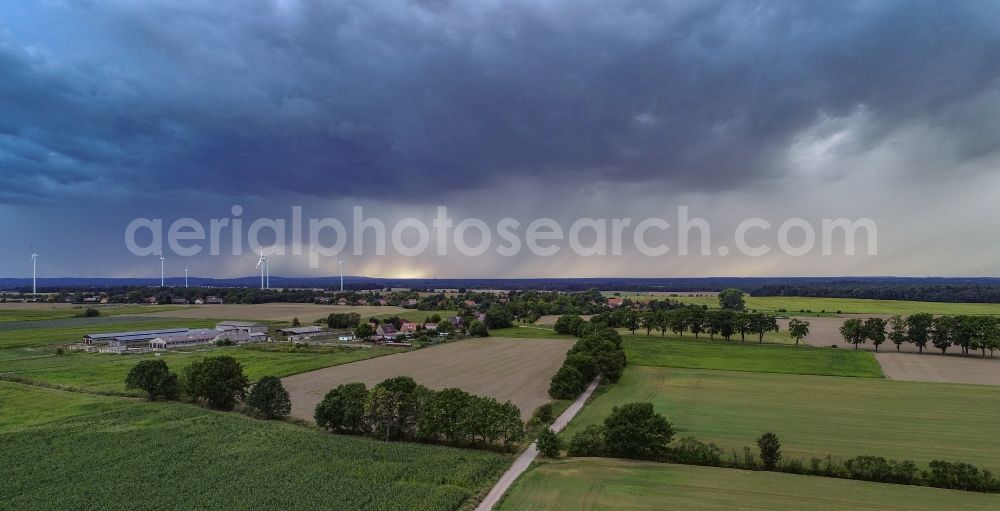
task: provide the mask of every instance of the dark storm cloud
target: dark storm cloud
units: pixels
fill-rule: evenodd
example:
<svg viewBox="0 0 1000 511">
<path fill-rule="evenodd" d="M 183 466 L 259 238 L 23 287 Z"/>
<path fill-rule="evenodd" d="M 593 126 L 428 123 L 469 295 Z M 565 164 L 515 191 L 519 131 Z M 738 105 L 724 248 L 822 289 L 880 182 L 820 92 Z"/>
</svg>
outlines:
<svg viewBox="0 0 1000 511">
<path fill-rule="evenodd" d="M 478 190 L 501 178 L 531 177 L 547 182 L 650 182 L 648 190 L 720 190 L 783 179 L 790 170 L 778 162 L 795 137 L 824 118 L 846 117 L 862 108 L 867 114 L 862 135 L 841 151 L 862 151 L 908 125 L 932 126 L 954 138 L 954 163 L 997 152 L 1000 135 L 993 127 L 1000 70 L 1000 6 L 986 2 L 788 2 L 697 2 L 689 5 L 661 2 L 260 2 L 185 6 L 167 3 L 75 4 L 13 16 L 0 32 L 0 186 L 0 202 L 84 196 L 142 195 L 195 189 L 237 194 L 297 193 L 322 197 L 388 197 L 413 201 L 446 190 Z M 53 27 L 82 26 L 73 36 L 34 34 L 27 28 L 43 18 Z"/>
</svg>

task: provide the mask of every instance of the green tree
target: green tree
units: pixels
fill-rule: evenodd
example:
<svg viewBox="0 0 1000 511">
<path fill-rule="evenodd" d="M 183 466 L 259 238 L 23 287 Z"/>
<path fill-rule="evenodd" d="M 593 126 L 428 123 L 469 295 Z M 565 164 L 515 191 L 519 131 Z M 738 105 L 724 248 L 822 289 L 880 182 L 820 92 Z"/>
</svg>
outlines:
<svg viewBox="0 0 1000 511">
<path fill-rule="evenodd" d="M 906 322 L 904 318 L 900 315 L 894 315 L 889 320 L 888 324 L 890 328 L 888 335 L 889 341 L 896 345 L 897 352 L 899 352 L 902 344 L 906 343 L 908 340 Z"/>
<path fill-rule="evenodd" d="M 459 388 L 447 388 L 439 391 L 432 393 L 425 406 L 418 422 L 419 436 L 426 439 L 435 439 L 442 437 L 447 441 L 454 444 L 468 440 L 468 433 L 463 427 L 463 419 L 471 402 L 473 396 Z"/>
<path fill-rule="evenodd" d="M 246 389 L 249 383 L 240 363 L 231 356 L 218 356 L 206 358 L 188 365 L 184 370 L 184 384 L 188 395 L 194 399 L 204 399 L 214 408 L 224 410 L 232 410 L 237 402 L 242 401 L 246 396 Z"/>
<path fill-rule="evenodd" d="M 640 324 L 641 328 L 645 329 L 647 335 L 650 335 L 652 330 L 656 328 L 657 322 L 657 316 L 655 312 L 651 311 L 645 311 L 641 313 L 640 320 Z"/>
<path fill-rule="evenodd" d="M 555 459 L 559 458 L 563 447 L 562 442 L 558 435 L 548 428 L 546 428 L 539 434 L 536 445 L 540 454 L 549 458 Z"/>
<path fill-rule="evenodd" d="M 918 348 L 918 352 L 922 353 L 929 340 L 934 321 L 933 315 L 929 313 L 916 313 L 907 317 L 907 334 L 909 341 L 915 344 Z"/>
<path fill-rule="evenodd" d="M 741 342 L 745 342 L 745 335 L 753 331 L 754 324 L 752 315 L 743 311 L 735 313 L 734 322 L 735 330 L 741 335 Z"/>
<path fill-rule="evenodd" d="M 176 399 L 179 392 L 179 386 L 176 374 L 170 372 L 165 361 L 161 359 L 139 361 L 130 371 L 125 378 L 125 388 L 143 390 L 147 394 L 149 401 L 154 401 L 159 397 L 166 399 Z"/>
<path fill-rule="evenodd" d="M 639 311 L 630 308 L 624 311 L 624 317 L 623 326 L 629 330 L 630 330 L 632 335 L 635 335 L 636 330 L 639 328 L 641 323 Z"/>
<path fill-rule="evenodd" d="M 684 332 L 687 328 L 687 315 L 685 314 L 683 309 L 672 309 L 666 313 L 666 322 L 670 330 L 674 333 L 682 337 Z"/>
<path fill-rule="evenodd" d="M 760 457 L 765 469 L 770 471 L 774 471 L 782 457 L 780 441 L 775 433 L 767 432 L 757 438 L 756 442 L 760 452 Z"/>
<path fill-rule="evenodd" d="M 719 293 L 718 297 L 720 308 L 728 310 L 741 311 L 745 309 L 744 293 L 740 290 L 735 288 L 729 288 Z"/>
<path fill-rule="evenodd" d="M 368 431 L 365 415 L 365 403 L 367 399 L 368 391 L 364 383 L 347 383 L 339 386 L 329 391 L 321 402 L 316 406 L 314 417 L 318 426 L 332 431 L 355 434 L 362 434 Z"/>
<path fill-rule="evenodd" d="M 387 379 L 373 387 L 368 394 L 365 406 L 365 416 L 377 434 L 387 440 L 394 438 L 405 438 L 412 437 L 423 408 L 431 396 L 431 392 L 424 387 L 417 385 L 412 378 L 405 376 L 399 376 Z"/>
<path fill-rule="evenodd" d="M 796 347 L 802 339 L 809 335 L 809 330 L 810 322 L 794 318 L 789 321 L 789 334 L 796 340 Z"/>
<path fill-rule="evenodd" d="M 374 331 L 371 326 L 371 325 L 367 323 L 363 323 L 358 325 L 354 330 L 354 336 L 358 339 L 367 339 L 373 335 L 374 335 Z"/>
<path fill-rule="evenodd" d="M 300 327 L 301 325 L 301 323 L 298 317 L 294 317 L 291 323 L 291 326 L 294 327 Z"/>
<path fill-rule="evenodd" d="M 700 336 L 698 335 L 706 330 L 706 314 L 704 309 L 696 306 L 691 306 L 683 309 L 688 317 L 687 324 L 689 329 L 696 339 Z"/>
<path fill-rule="evenodd" d="M 759 343 L 762 344 L 764 335 L 768 332 L 775 332 L 779 331 L 779 326 L 777 322 L 777 318 L 772 314 L 755 313 L 751 315 L 750 323 L 751 325 L 751 331 L 758 336 Z"/>
<path fill-rule="evenodd" d="M 611 414 L 604 420 L 604 435 L 607 449 L 612 456 L 649 460 L 661 460 L 667 452 L 667 447 L 674 434 L 672 426 L 665 417 L 654 412 L 652 402 L 635 402 L 612 408 Z"/>
<path fill-rule="evenodd" d="M 951 346 L 953 333 L 956 331 L 957 322 L 955 317 L 950 316 L 942 316 L 933 319 L 931 334 L 933 347 L 941 350 L 942 354 L 946 353 L 947 349 Z"/>
<path fill-rule="evenodd" d="M 274 376 L 264 376 L 252 387 L 245 403 L 259 416 L 266 419 L 272 419 L 285 417 L 290 413 L 291 409 L 290 397 L 287 391 L 283 386 L 280 379 Z"/>
<path fill-rule="evenodd" d="M 555 399 L 575 399 L 586 388 L 587 382 L 581 372 L 575 366 L 564 364 L 550 380 L 549 395 Z"/>
<path fill-rule="evenodd" d="M 875 351 L 878 352 L 878 347 L 885 342 L 887 335 L 886 329 L 887 321 L 884 319 L 877 317 L 873 317 L 865 320 L 864 325 L 865 336 L 867 340 L 870 340 L 875 347 Z"/>
<path fill-rule="evenodd" d="M 477 320 L 473 320 L 469 325 L 468 330 L 469 335 L 475 337 L 485 337 L 489 336 L 488 330 L 486 324 L 481 321 Z"/>
<path fill-rule="evenodd" d="M 844 321 L 840 328 L 840 332 L 845 342 L 853 344 L 857 350 L 860 345 L 866 341 L 866 332 L 864 326 L 864 324 L 861 319 L 853 318 Z"/>
</svg>

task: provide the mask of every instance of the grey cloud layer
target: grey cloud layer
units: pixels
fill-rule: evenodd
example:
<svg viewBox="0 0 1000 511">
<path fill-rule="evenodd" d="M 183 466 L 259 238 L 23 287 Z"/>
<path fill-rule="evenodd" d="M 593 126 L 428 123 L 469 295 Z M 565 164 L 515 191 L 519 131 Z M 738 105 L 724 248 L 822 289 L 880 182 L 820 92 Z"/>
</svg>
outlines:
<svg viewBox="0 0 1000 511">
<path fill-rule="evenodd" d="M 847 144 L 837 146 L 843 157 L 867 150 L 908 126 L 926 126 L 947 140 L 948 156 L 923 171 L 938 171 L 1000 151 L 1000 133 L 995 129 L 1000 85 L 1000 4 L 985 2 L 732 2 L 700 2 L 685 6 L 661 2 L 257 2 L 186 6 L 169 2 L 73 3 L 15 11 L 0 32 L 0 202 L 15 204 L 31 200 L 152 195 L 196 189 L 236 195 L 285 192 L 320 197 L 380 197 L 390 190 L 403 202 L 441 192 L 484 189 L 497 179 L 528 177 L 550 183 L 648 182 L 648 191 L 737 189 L 788 179 L 797 170 L 786 161 L 788 148 L 824 119 L 841 119 L 863 110 L 865 121 Z"/>
</svg>

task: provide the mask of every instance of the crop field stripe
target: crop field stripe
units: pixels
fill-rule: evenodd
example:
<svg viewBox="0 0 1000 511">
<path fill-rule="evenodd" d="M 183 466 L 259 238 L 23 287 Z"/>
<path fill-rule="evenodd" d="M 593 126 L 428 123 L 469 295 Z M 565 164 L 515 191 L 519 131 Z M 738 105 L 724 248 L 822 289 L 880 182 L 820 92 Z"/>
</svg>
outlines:
<svg viewBox="0 0 1000 511">
<path fill-rule="evenodd" d="M 924 467 L 933 459 L 969 462 L 995 473 L 1000 471 L 1000 437 L 992 433 L 1000 422 L 1000 387 L 899 381 L 893 380 L 648 367 L 629 367 L 619 383 L 593 399 L 563 433 L 567 439 L 587 425 L 601 422 L 616 404 L 648 400 L 673 423 L 678 437 L 693 436 L 702 442 L 715 442 L 728 457 L 732 449 L 741 452 L 744 446 L 754 447 L 754 438 L 770 430 L 779 436 L 786 459 L 802 459 L 808 463 L 809 457 L 872 455 L 898 459 L 910 459 Z"/>
<path fill-rule="evenodd" d="M 387 510 L 404 508 L 453 510 L 488 488 L 509 463 L 509 456 L 488 452 L 413 444 L 382 442 L 364 438 L 337 436 L 286 423 L 254 420 L 234 413 L 219 413 L 180 403 L 154 403 L 63 392 L 0 382 L 0 401 L 5 411 L 0 418 L 0 461 L 6 472 L 0 480 L 0 494 L 6 495 L 3 505 L 13 509 L 105 509 L 139 506 L 148 509 L 206 508 L 227 509 L 356 509 Z M 101 474 L 89 477 L 95 467 L 101 467 Z"/>
<path fill-rule="evenodd" d="M 796 511 L 804 509 L 820 509 L 834 511 L 853 511 L 861 509 L 896 511 L 936 511 L 944 509 L 961 509 L 971 511 L 985 511 L 1000 508 L 1000 495 L 996 495 L 766 472 L 753 472 L 731 469 L 637 462 L 624 460 L 575 458 L 569 460 L 536 464 L 521 477 L 497 508 L 501 511 L 526 509 L 541 510 L 568 510 L 615 511 L 623 509 L 675 509 L 689 511 L 729 509 L 749 509 L 775 511 Z"/>
</svg>

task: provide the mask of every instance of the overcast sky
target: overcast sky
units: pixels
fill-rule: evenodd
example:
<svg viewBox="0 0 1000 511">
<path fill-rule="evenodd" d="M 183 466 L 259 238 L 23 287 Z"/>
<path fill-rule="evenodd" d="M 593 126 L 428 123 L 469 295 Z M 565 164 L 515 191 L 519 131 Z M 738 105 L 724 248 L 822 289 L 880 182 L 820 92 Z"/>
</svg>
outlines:
<svg viewBox="0 0 1000 511">
<path fill-rule="evenodd" d="M 664 218 L 675 228 L 680 205 L 711 224 L 711 255 L 678 255 L 676 233 L 649 230 L 650 245 L 660 236 L 674 249 L 665 256 L 644 256 L 627 241 L 621 255 L 577 256 L 566 244 L 556 256 L 435 253 L 344 256 L 347 274 L 395 277 L 693 276 L 816 275 L 998 275 L 1000 264 L 1000 1 L 863 2 L 460 1 L 319 1 L 271 0 L 228 2 L 54 0 L 4 3 L 0 24 L 0 277 L 30 276 L 29 243 L 40 252 L 39 276 L 159 276 L 159 258 L 134 256 L 125 246 L 125 227 L 134 219 L 225 218 L 240 204 L 243 218 L 290 218 L 292 206 L 302 206 L 307 217 L 338 217 L 348 224 L 355 204 L 389 224 L 408 216 L 430 223 L 440 205 L 456 220 L 476 216 L 492 226 L 507 216 L 526 224 L 549 216 L 568 228 L 577 218 Z M 877 254 L 823 255 L 819 248 L 803 255 L 782 254 L 776 243 L 778 226 L 794 216 L 819 227 L 823 218 L 870 218 L 877 226 Z M 246 247 L 242 256 L 181 256 L 166 249 L 168 273 L 218 277 L 252 275 L 256 259 Z M 736 253 L 732 238 L 739 223 L 754 216 L 773 226 L 757 232 L 753 242 L 776 246 L 767 256 L 751 257 Z M 272 275 L 333 275 L 337 257 L 324 257 L 316 268 L 291 253 L 273 257 Z"/>
</svg>

